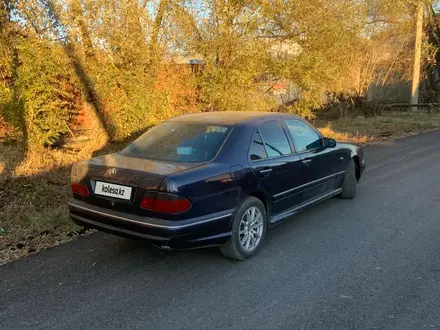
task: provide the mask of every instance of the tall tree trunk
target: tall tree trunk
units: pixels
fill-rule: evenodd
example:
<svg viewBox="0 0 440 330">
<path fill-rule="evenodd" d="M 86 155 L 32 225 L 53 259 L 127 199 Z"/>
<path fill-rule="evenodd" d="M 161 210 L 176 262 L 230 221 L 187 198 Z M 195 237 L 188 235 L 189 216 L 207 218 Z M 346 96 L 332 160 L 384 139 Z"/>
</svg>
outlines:
<svg viewBox="0 0 440 330">
<path fill-rule="evenodd" d="M 150 42 L 150 63 L 153 67 L 153 70 L 156 63 L 158 55 L 157 52 L 158 54 L 159 33 L 162 25 L 163 19 L 168 8 L 170 1 L 171 0 L 161 0 L 159 4 L 157 15 L 156 15 Z"/>
<path fill-rule="evenodd" d="M 95 113 L 99 119 L 101 126 L 107 132 L 107 138 L 111 140 L 115 132 L 115 127 L 111 119 L 106 117 L 103 104 L 102 104 L 100 96 L 96 90 L 93 82 L 84 67 L 81 60 L 77 54 L 74 46 L 70 39 L 68 32 L 63 25 L 56 7 L 53 0 L 48 0 L 46 5 L 49 12 L 56 24 L 57 32 L 63 31 L 65 35 L 65 39 L 64 50 L 69 59 L 77 77 L 80 82 L 87 101 L 92 106 L 95 111 Z"/>
<path fill-rule="evenodd" d="M 196 38 L 198 43 L 201 43 L 203 40 L 201 33 L 196 23 L 195 19 L 191 15 L 182 5 L 174 4 L 173 5 L 173 9 L 177 11 L 176 12 L 187 20 L 190 25 L 193 32 Z"/>
<path fill-rule="evenodd" d="M 77 18 L 80 31 L 84 46 L 86 56 L 89 57 L 94 57 L 94 49 L 87 23 L 85 18 L 83 9 L 81 5 L 81 0 L 72 0 L 71 3 L 72 12 L 75 16 Z"/>
</svg>

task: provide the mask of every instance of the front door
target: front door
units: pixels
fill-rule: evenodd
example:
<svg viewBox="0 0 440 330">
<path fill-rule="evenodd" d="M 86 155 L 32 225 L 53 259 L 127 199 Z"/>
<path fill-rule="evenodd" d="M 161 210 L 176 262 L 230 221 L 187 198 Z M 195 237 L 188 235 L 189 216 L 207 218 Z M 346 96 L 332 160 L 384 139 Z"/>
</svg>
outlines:
<svg viewBox="0 0 440 330">
<path fill-rule="evenodd" d="M 295 188 L 301 185 L 302 167 L 302 162 L 300 156 L 293 154 L 291 146 L 284 130 L 279 121 L 271 121 L 261 125 L 255 133 L 253 139 L 250 152 L 250 163 L 253 171 L 267 192 L 271 201 L 272 211 L 272 215 L 276 215 L 291 208 L 300 204 L 301 200 L 301 193 Z"/>
<path fill-rule="evenodd" d="M 302 121 L 294 119 L 287 119 L 285 123 L 293 139 L 297 151 L 302 160 L 302 192 L 302 204 L 335 190 L 337 170 L 337 153 L 335 149 L 324 148 L 322 142 L 321 136 L 309 125 Z"/>
</svg>

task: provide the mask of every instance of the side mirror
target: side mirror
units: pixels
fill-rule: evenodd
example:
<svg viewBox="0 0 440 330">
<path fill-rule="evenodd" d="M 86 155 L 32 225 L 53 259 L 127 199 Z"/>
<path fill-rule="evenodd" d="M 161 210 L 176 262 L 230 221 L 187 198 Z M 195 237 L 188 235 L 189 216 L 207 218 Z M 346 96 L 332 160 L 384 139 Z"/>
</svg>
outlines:
<svg viewBox="0 0 440 330">
<path fill-rule="evenodd" d="M 335 148 L 336 146 L 336 140 L 329 138 L 323 138 L 323 146 L 326 148 Z"/>
</svg>

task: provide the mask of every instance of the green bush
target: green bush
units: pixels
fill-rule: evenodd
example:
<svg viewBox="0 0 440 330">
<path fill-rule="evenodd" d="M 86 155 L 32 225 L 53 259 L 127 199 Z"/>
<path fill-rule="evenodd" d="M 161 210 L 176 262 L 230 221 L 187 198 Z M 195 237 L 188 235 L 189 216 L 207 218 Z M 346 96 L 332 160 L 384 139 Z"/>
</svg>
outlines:
<svg viewBox="0 0 440 330">
<path fill-rule="evenodd" d="M 45 40 L 37 39 L 19 38 L 17 42 L 15 51 L 17 55 L 15 62 L 11 57 L 9 63 L 2 63 L 4 68 L 8 67 L 8 84 L 0 85 L 0 103 L 2 107 L 2 114 L 6 120 L 17 128 L 25 129 L 28 148 L 33 149 L 52 144 L 60 135 L 68 132 L 68 123 L 77 111 L 77 102 L 79 95 L 68 59 L 61 44 L 55 45 Z"/>
<path fill-rule="evenodd" d="M 24 118 L 26 125 L 28 137 L 28 145 L 37 147 L 53 143 L 60 135 L 68 132 L 68 125 L 70 118 L 76 113 L 75 100 L 75 86 L 71 83 L 74 79 L 66 56 L 61 45 L 55 46 L 42 40 L 38 42 L 34 40 L 32 45 L 28 45 L 25 40 L 19 47 L 21 63 L 19 67 L 17 84 L 19 91 L 19 100 L 22 105 Z"/>
</svg>

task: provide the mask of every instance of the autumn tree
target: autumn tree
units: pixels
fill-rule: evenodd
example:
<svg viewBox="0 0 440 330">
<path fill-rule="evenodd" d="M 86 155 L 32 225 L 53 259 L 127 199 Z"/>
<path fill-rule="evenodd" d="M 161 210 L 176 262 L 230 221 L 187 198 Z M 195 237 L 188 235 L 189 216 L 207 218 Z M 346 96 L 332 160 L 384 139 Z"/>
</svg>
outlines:
<svg viewBox="0 0 440 330">
<path fill-rule="evenodd" d="M 271 110 L 279 108 L 281 99 L 272 92 L 277 81 L 287 81 L 292 94 L 283 101 L 283 111 L 291 111 L 309 117 L 327 101 L 327 94 L 338 93 L 364 95 L 372 82 L 387 83 L 396 72 L 406 80 L 405 70 L 410 66 L 409 56 L 416 0 L 300 0 L 294 1 L 272 0 L 129 0 L 115 1 L 93 0 L 0 0 L 0 89 L 1 115 L 22 131 L 33 148 L 53 143 L 59 136 L 69 134 L 72 121 L 82 109 L 93 109 L 111 139 L 121 139 L 171 116 L 194 111 L 229 110 Z M 197 58 L 202 62 L 195 65 L 174 62 L 178 56 L 188 59 Z"/>
</svg>

